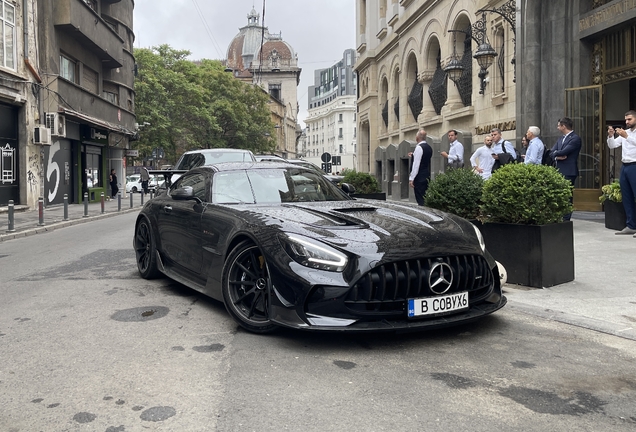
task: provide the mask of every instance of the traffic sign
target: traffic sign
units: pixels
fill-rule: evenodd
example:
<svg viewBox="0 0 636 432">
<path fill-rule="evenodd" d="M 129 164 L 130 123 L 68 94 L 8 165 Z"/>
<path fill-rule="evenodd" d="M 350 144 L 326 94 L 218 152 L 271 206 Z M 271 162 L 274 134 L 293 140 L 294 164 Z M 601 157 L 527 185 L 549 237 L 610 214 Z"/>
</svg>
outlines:
<svg viewBox="0 0 636 432">
<path fill-rule="evenodd" d="M 321 155 L 321 160 L 326 163 L 331 161 L 332 157 L 330 153 L 329 153 L 326 152 Z"/>
</svg>

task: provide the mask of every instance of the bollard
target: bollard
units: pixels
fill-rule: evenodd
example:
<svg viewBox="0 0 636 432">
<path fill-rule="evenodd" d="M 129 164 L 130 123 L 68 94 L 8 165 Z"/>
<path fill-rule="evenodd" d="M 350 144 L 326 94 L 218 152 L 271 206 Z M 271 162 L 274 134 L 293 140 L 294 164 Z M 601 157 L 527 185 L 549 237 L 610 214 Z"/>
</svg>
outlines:
<svg viewBox="0 0 636 432">
<path fill-rule="evenodd" d="M 130 197 L 130 208 L 133 208 L 133 193 L 131 190 Z"/>
<path fill-rule="evenodd" d="M 119 191 L 117 195 L 118 203 L 118 210 L 116 211 L 120 212 L 121 210 L 121 191 Z"/>
<path fill-rule="evenodd" d="M 84 213 L 83 217 L 88 217 L 88 194 L 86 191 L 84 194 Z"/>
<path fill-rule="evenodd" d="M 70 220 L 69 219 L 68 214 L 68 195 L 66 194 L 64 194 L 64 199 L 63 197 L 64 203 L 64 216 L 63 220 L 66 221 Z"/>
<path fill-rule="evenodd" d="M 105 210 L 105 197 L 104 192 L 101 192 L 101 214 L 104 214 Z"/>
<path fill-rule="evenodd" d="M 8 228 L 7 232 L 15 232 L 14 209 L 14 202 L 13 200 L 9 200 L 8 205 Z"/>
<path fill-rule="evenodd" d="M 39 227 L 40 226 L 44 226 L 45 225 L 44 220 L 44 201 L 43 197 L 39 197 L 38 200 L 39 224 L 38 222 Z"/>
<path fill-rule="evenodd" d="M 144 204 L 144 192 L 145 191 L 141 190 L 141 206 L 145 205 Z"/>
</svg>

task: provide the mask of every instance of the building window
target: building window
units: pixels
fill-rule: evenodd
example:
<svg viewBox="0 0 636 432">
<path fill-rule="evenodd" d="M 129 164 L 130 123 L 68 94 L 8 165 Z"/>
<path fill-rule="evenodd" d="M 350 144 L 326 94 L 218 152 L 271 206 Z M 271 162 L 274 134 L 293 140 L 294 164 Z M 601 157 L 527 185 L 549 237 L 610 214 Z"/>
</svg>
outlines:
<svg viewBox="0 0 636 432">
<path fill-rule="evenodd" d="M 339 114 L 339 123 L 342 123 L 343 121 L 343 114 L 341 114 L 343 113 Z"/>
<path fill-rule="evenodd" d="M 339 133 L 338 138 L 342 139 L 343 137 L 343 128 L 339 128 Z"/>
<path fill-rule="evenodd" d="M 64 55 L 60 55 L 60 77 L 72 82 L 77 83 L 77 63 Z"/>
<path fill-rule="evenodd" d="M 355 126 L 353 132 L 353 137 L 356 138 L 356 135 L 357 129 Z"/>
<path fill-rule="evenodd" d="M 342 154 L 343 152 L 343 145 L 341 145 L 343 144 L 339 145 L 339 153 Z"/>
<path fill-rule="evenodd" d="M 281 85 L 279 84 L 270 84 L 269 87 L 269 94 L 275 99 L 280 101 L 281 100 Z"/>
<path fill-rule="evenodd" d="M 98 94 L 98 73 L 85 65 L 84 65 L 82 69 L 82 80 L 81 85 L 87 90 L 94 94 Z"/>
<path fill-rule="evenodd" d="M 12 69 L 16 69 L 15 60 L 16 56 L 15 51 L 15 42 L 16 38 L 15 33 L 15 7 L 11 4 L 3 0 L 0 9 L 0 31 L 2 31 L 2 35 L 0 38 L 0 66 Z"/>
<path fill-rule="evenodd" d="M 112 83 L 108 82 L 103 82 L 103 90 L 102 94 L 103 98 L 116 105 L 119 105 L 119 95 L 118 86 Z"/>
</svg>

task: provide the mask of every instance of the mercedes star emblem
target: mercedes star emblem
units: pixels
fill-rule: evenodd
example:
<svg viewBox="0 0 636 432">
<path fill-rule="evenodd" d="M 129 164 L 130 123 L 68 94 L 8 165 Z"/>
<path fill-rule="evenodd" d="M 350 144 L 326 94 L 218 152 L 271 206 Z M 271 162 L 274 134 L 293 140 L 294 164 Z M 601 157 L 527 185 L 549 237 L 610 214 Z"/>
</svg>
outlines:
<svg viewBox="0 0 636 432">
<path fill-rule="evenodd" d="M 429 285 L 432 292 L 436 294 L 443 294 L 449 290 L 452 284 L 453 278 L 453 272 L 451 266 L 446 263 L 442 262 L 438 262 L 433 264 L 430 270 L 429 275 Z"/>
</svg>

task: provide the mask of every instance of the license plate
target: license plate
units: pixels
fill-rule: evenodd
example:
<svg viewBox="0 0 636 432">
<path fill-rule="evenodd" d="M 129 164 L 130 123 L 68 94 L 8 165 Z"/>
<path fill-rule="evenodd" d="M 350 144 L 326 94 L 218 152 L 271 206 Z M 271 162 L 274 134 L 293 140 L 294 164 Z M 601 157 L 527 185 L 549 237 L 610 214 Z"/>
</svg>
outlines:
<svg viewBox="0 0 636 432">
<path fill-rule="evenodd" d="M 412 299 L 408 299 L 408 317 L 415 317 L 448 313 L 462 310 L 469 308 L 468 296 L 468 292 L 462 292 L 441 296 Z"/>
</svg>

